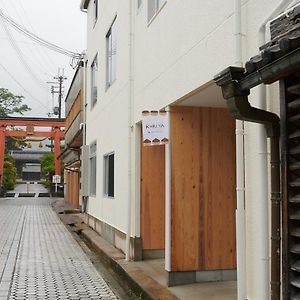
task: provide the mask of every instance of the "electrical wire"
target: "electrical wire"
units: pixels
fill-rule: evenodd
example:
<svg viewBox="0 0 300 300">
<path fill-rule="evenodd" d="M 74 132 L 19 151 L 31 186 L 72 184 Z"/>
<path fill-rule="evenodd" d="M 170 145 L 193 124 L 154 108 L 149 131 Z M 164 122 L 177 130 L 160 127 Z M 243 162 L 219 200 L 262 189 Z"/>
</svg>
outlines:
<svg viewBox="0 0 300 300">
<path fill-rule="evenodd" d="M 24 92 L 28 94 L 32 99 L 36 101 L 48 111 L 48 107 L 35 97 L 27 90 L 26 90 L 20 82 L 16 79 L 14 77 L 0 62 L 0 65 L 2 68 L 12 79 L 14 81 L 22 88 Z"/>
<path fill-rule="evenodd" d="M 27 62 L 22 52 L 17 44 L 14 39 L 14 38 L 9 29 L 3 20 L 2 18 L 1 22 L 6 33 L 8 37 L 9 42 L 16 53 L 19 60 L 23 65 L 27 71 L 34 80 L 40 87 L 41 84 L 43 89 L 44 89 L 43 82 L 40 81 L 40 80 L 35 74 L 28 63 Z"/>
<path fill-rule="evenodd" d="M 40 53 L 40 56 L 43 61 L 43 56 L 46 60 L 45 61 L 47 64 L 48 69 L 51 69 L 54 74 L 54 70 L 53 65 L 54 67 L 55 63 L 50 55 L 45 51 L 41 51 L 41 49 L 40 47 L 36 47 L 38 53 Z M 36 31 L 31 22 L 26 11 L 23 6 L 22 1 L 19 1 L 19 6 L 21 9 L 23 13 L 22 13 L 24 20 L 28 23 L 30 27 L 33 32 L 37 32 Z M 13 3 L 12 1 L 9 3 Z M 23 24 L 24 26 L 24 23 Z"/>
<path fill-rule="evenodd" d="M 40 47 L 38 47 L 36 43 L 31 43 L 33 42 L 29 43 L 24 43 L 25 47 L 29 50 L 29 53 L 31 53 L 30 57 L 31 62 L 36 65 L 44 75 L 48 74 L 48 76 L 51 76 L 48 72 L 45 67 L 45 63 L 48 61 L 43 59 L 42 60 L 40 59 L 41 57 L 39 50 L 41 51 Z M 14 12 L 14 16 L 15 14 L 18 18 L 19 22 L 21 22 L 22 25 L 25 26 L 24 19 L 24 14 L 21 16 L 18 9 L 16 7 L 14 3 L 14 1 L 10 1 L 9 3 Z M 34 59 L 31 59 L 33 56 L 33 55 L 35 51 Z"/>
<path fill-rule="evenodd" d="M 70 51 L 51 43 L 43 39 L 31 32 L 24 28 L 18 24 L 1 10 L 0 11 L 0 16 L 3 20 L 14 28 L 32 40 L 49 49 L 57 52 L 70 57 L 73 58 L 81 59 L 82 58 L 82 54 Z"/>
</svg>

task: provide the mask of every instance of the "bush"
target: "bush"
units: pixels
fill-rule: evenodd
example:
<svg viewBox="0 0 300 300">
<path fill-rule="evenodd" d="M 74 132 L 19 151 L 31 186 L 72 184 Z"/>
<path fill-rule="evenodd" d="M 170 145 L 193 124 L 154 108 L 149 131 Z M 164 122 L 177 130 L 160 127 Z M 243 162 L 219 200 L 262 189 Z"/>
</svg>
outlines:
<svg viewBox="0 0 300 300">
<path fill-rule="evenodd" d="M 16 184 L 17 171 L 14 160 L 10 155 L 6 154 L 5 156 L 4 163 L 4 170 L 3 174 L 4 176 L 3 185 L 5 190 L 13 190 Z"/>
</svg>

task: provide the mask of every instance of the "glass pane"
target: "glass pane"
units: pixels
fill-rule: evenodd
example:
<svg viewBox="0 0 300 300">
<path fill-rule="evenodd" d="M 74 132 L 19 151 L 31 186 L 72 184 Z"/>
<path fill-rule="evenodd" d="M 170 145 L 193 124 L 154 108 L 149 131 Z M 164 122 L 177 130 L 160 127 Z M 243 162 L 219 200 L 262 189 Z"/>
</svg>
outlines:
<svg viewBox="0 0 300 300">
<path fill-rule="evenodd" d="M 108 196 L 113 197 L 114 195 L 114 154 L 110 155 L 109 156 L 109 161 L 108 180 Z"/>
<path fill-rule="evenodd" d="M 112 53 L 112 39 L 111 30 L 110 30 L 107 37 L 107 83 L 110 84 L 111 82 L 111 69 Z"/>
<path fill-rule="evenodd" d="M 92 195 L 96 195 L 96 157 L 92 157 L 91 159 L 90 157 L 90 194 Z"/>
<path fill-rule="evenodd" d="M 98 69 L 97 64 L 98 66 L 97 60 L 97 56 L 96 56 L 91 66 L 91 101 L 93 106 L 97 101 L 97 71 Z"/>
<path fill-rule="evenodd" d="M 155 14 L 156 12 L 156 1 L 158 0 L 148 0 L 148 22 L 150 21 Z"/>
<path fill-rule="evenodd" d="M 111 57 L 112 55 L 111 62 L 111 84 L 116 78 L 116 57 L 117 49 L 116 32 L 116 28 L 115 21 L 112 26 L 111 33 Z"/>
</svg>

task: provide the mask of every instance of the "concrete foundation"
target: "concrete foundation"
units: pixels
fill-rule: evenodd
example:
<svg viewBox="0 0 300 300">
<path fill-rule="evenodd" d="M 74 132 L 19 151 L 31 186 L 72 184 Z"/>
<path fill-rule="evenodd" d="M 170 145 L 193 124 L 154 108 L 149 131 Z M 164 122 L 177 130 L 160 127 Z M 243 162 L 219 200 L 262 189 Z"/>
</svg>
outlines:
<svg viewBox="0 0 300 300">
<path fill-rule="evenodd" d="M 125 252 L 126 234 L 117 229 L 110 225 L 88 214 L 86 214 L 85 222 L 92 228 L 99 234 L 100 234 L 102 238 L 123 252 Z M 141 241 L 140 237 L 131 237 L 130 241 L 131 245 L 131 249 L 132 249 L 130 257 L 135 261 L 140 261 L 143 257 L 141 245 Z"/>
<path fill-rule="evenodd" d="M 212 270 L 208 271 L 199 271 L 177 272 L 167 272 L 167 286 L 171 287 L 172 286 L 176 286 L 186 284 L 205 282 L 226 281 L 232 281 L 236 280 L 236 270 Z"/>
</svg>

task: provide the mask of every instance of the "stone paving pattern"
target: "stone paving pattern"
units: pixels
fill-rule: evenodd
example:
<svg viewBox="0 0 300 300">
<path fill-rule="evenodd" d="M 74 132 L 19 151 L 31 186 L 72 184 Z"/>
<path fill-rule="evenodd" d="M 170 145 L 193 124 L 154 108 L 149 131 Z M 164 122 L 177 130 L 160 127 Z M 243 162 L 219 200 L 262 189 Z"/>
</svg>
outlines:
<svg viewBox="0 0 300 300">
<path fill-rule="evenodd" d="M 0 201 L 0 296 L 0 300 L 9 299 L 37 299 L 41 300 L 54 299 L 117 299 L 117 298 L 80 247 L 52 209 L 49 198 L 7 198 Z"/>
</svg>

